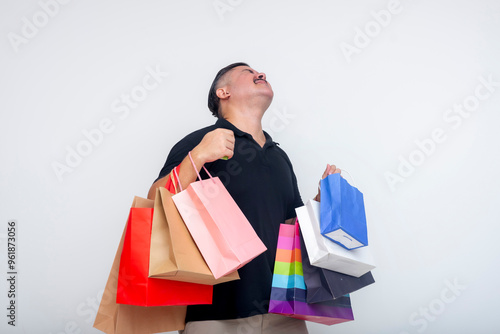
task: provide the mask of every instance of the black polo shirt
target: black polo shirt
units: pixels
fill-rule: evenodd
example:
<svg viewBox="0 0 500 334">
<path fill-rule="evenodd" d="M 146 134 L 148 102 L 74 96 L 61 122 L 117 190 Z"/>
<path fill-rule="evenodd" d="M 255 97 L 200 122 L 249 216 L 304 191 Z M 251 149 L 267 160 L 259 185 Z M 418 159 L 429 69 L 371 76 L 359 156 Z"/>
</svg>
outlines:
<svg viewBox="0 0 500 334">
<path fill-rule="evenodd" d="M 185 158 L 189 151 L 200 143 L 205 134 L 218 128 L 224 128 L 232 130 L 235 136 L 234 156 L 228 160 L 218 160 L 204 165 L 213 176 L 218 176 L 266 246 L 268 250 L 239 270 L 240 280 L 214 285 L 213 305 L 188 306 L 186 321 L 231 319 L 267 313 L 270 294 L 279 227 L 287 219 L 295 217 L 295 208 L 303 205 L 291 163 L 285 152 L 265 132 L 266 142 L 262 148 L 251 135 L 240 130 L 225 119 L 219 119 L 215 124 L 191 133 L 176 144 L 169 153 L 167 160 L 159 175 L 158 179 L 165 176 Z M 208 177 L 202 168 L 201 173 L 203 179 Z"/>
</svg>

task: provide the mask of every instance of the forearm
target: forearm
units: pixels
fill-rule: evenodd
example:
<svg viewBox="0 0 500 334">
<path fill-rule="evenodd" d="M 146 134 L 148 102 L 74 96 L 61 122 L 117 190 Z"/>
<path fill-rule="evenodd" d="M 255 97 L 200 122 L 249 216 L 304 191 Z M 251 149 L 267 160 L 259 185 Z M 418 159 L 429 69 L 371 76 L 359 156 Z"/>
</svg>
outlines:
<svg viewBox="0 0 500 334">
<path fill-rule="evenodd" d="M 190 158 L 189 159 L 189 154 L 184 158 L 180 165 L 179 172 L 179 181 L 183 189 L 187 188 L 191 182 L 195 182 L 197 178 L 197 174 L 201 169 L 206 162 L 200 153 L 196 146 L 191 152 L 191 156 L 196 167 L 196 171 L 194 168 Z"/>
</svg>

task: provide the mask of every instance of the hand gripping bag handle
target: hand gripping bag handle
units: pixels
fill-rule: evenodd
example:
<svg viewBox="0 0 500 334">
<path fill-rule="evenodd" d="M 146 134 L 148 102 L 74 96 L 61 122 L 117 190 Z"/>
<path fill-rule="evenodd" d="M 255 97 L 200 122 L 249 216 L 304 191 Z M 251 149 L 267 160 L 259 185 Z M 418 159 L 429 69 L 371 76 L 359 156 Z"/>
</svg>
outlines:
<svg viewBox="0 0 500 334">
<path fill-rule="evenodd" d="M 191 154 L 191 150 L 188 154 L 189 158 L 190 158 L 191 162 L 199 180 L 202 181 L 202 179 L 199 173 L 193 160 Z M 207 173 L 214 183 L 215 183 L 215 181 L 212 176 L 203 164 L 203 168 L 205 171 Z"/>
</svg>

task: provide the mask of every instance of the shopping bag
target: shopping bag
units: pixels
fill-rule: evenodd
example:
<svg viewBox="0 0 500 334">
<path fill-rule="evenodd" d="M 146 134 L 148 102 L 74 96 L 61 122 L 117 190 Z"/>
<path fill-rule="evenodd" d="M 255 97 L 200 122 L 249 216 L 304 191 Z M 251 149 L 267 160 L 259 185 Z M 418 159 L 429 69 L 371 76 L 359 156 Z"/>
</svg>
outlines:
<svg viewBox="0 0 500 334">
<path fill-rule="evenodd" d="M 335 299 L 351 293 L 369 285 L 375 282 L 375 281 L 371 272 L 369 272 L 359 277 L 359 278 L 311 265 L 309 259 L 303 238 L 301 235 L 302 269 L 307 292 L 307 303 L 316 303 Z M 301 226 L 300 220 L 299 225 Z"/>
<path fill-rule="evenodd" d="M 285 315 L 295 318 L 330 325 L 354 320 L 349 296 L 347 295 L 329 301 L 317 303 L 307 303 L 307 292 L 302 269 L 299 226 L 296 222 L 296 225 L 281 224 L 279 232 L 277 251 L 272 284 L 269 312 Z"/>
<path fill-rule="evenodd" d="M 298 219 L 310 262 L 314 266 L 316 266 L 356 277 L 360 277 L 375 268 L 370 250 L 370 246 L 352 250 L 348 250 L 334 242 L 322 236 L 320 230 L 320 203 L 310 199 L 304 206 L 295 209 Z"/>
<path fill-rule="evenodd" d="M 172 200 L 172 195 L 166 188 L 157 188 L 154 206 L 154 210 L 151 236 L 149 277 L 212 285 L 229 281 L 239 279 L 237 271 L 231 273 L 216 280 L 210 270 L 193 240 L 189 232 Z"/>
<path fill-rule="evenodd" d="M 191 159 L 199 180 L 190 184 L 187 189 L 176 194 L 172 198 L 189 231 L 215 278 L 217 279 L 241 267 L 262 253 L 267 249 L 256 233 L 247 219 L 228 192 L 218 177 L 212 177 L 209 172 L 205 169 L 210 178 L 202 181 L 194 163 Z"/>
<path fill-rule="evenodd" d="M 123 246 L 126 228 L 125 226 L 111 269 L 100 303 L 93 327 L 108 334 L 146 334 L 180 330 L 184 329 L 186 310 L 186 306 L 170 306 L 148 307 L 118 304 L 116 303 L 116 299 L 118 287 L 118 279 L 120 259 Z"/>
<path fill-rule="evenodd" d="M 368 245 L 366 221 L 363 194 L 356 188 L 350 185 L 339 173 L 334 173 L 321 180 L 321 217 L 320 221 L 321 229 L 321 234 L 349 250 L 359 248 Z"/>
<path fill-rule="evenodd" d="M 118 280 L 117 303 L 140 306 L 188 305 L 203 304 L 211 304 L 213 286 L 176 281 L 151 278 L 148 277 L 153 207 L 153 201 L 136 197 L 130 211 L 120 262 L 120 266 Z"/>
</svg>

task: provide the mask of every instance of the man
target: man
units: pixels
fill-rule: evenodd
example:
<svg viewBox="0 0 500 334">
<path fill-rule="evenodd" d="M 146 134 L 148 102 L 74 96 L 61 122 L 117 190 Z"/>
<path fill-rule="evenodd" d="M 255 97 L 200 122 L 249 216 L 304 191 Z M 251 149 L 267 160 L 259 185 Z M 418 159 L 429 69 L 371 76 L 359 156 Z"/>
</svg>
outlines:
<svg viewBox="0 0 500 334">
<path fill-rule="evenodd" d="M 198 177 L 188 156 L 189 151 L 195 165 L 203 178 L 208 177 L 202 168 L 203 164 L 211 174 L 220 178 L 267 248 L 265 252 L 239 270 L 240 280 L 215 285 L 212 305 L 188 306 L 185 334 L 267 333 L 308 334 L 304 321 L 267 313 L 280 223 L 292 223 L 295 216 L 295 208 L 303 205 L 291 163 L 286 154 L 262 128 L 261 121 L 273 98 L 273 91 L 264 73 L 257 72 L 245 63 L 234 63 L 220 70 L 215 77 L 209 92 L 208 107 L 218 119 L 215 124 L 189 134 L 173 147 L 159 176 L 150 189 L 148 197 L 154 198 L 157 187 L 172 188 L 170 173 L 176 167 L 183 190 Z M 341 170 L 328 164 L 323 177 Z"/>
</svg>

